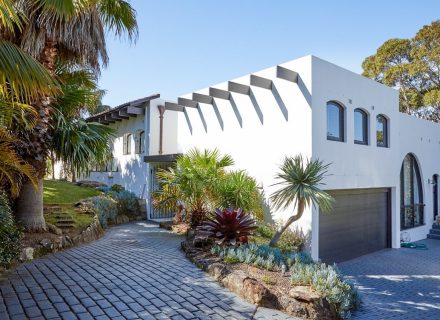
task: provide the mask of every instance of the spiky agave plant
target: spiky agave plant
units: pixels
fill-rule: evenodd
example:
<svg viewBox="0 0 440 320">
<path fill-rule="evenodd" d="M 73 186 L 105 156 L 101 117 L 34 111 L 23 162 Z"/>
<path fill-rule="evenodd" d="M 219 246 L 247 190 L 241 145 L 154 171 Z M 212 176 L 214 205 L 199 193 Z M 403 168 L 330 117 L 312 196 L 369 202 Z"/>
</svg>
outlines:
<svg viewBox="0 0 440 320">
<path fill-rule="evenodd" d="M 230 244 L 234 245 L 238 243 L 247 243 L 249 235 L 257 228 L 255 219 L 251 215 L 247 214 L 241 209 L 226 209 L 222 210 L 216 209 L 210 218 L 201 224 L 197 229 L 198 237 L 204 237 L 216 239 L 216 243 L 225 245 Z"/>
</svg>

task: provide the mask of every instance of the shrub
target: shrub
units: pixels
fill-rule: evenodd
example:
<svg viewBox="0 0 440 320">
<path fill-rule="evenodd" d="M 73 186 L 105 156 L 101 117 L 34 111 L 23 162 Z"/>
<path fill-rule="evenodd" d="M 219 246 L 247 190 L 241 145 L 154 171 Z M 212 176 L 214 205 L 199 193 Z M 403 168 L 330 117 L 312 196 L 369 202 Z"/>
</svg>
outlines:
<svg viewBox="0 0 440 320">
<path fill-rule="evenodd" d="M 218 197 L 219 206 L 223 208 L 241 208 L 246 212 L 251 213 L 257 220 L 264 221 L 264 215 L 262 206 L 263 202 L 262 189 L 253 177 L 249 176 L 245 171 L 239 170 L 241 171 L 231 171 L 226 173 L 222 178 L 217 180 L 215 189 Z"/>
<path fill-rule="evenodd" d="M 350 310 L 358 308 L 360 303 L 360 299 L 357 290 L 353 284 L 343 279 L 343 278 L 336 267 L 327 265 L 323 263 L 313 263 L 311 264 L 295 263 L 291 266 L 291 280 L 294 285 L 310 285 L 315 290 L 328 300 L 328 302 L 335 307 L 335 309 L 343 319 L 348 319 L 352 316 Z"/>
<path fill-rule="evenodd" d="M 1 191 L 0 194 L 0 266 L 5 267 L 10 266 L 11 262 L 19 256 L 20 250 L 20 242 L 22 235 L 21 230 L 15 225 L 8 199 Z"/>
<path fill-rule="evenodd" d="M 116 201 L 117 203 L 118 214 L 135 215 L 137 215 L 140 209 L 137 196 L 133 193 L 129 191 L 123 190 L 122 191 L 116 192 L 117 191 L 112 191 L 108 192 L 108 195 Z"/>
<path fill-rule="evenodd" d="M 107 186 L 98 186 L 100 187 L 96 187 L 96 189 L 102 192 L 106 193 L 112 190 L 111 189 L 111 188 Z"/>
<path fill-rule="evenodd" d="M 105 229 L 107 226 L 109 221 L 114 221 L 118 213 L 117 202 L 113 199 L 107 196 L 98 196 L 90 199 L 93 204 L 95 208 L 96 213 L 101 224 Z"/>
<path fill-rule="evenodd" d="M 254 219 L 248 214 L 244 213 L 242 209 L 225 209 L 221 211 L 217 208 L 214 213 L 209 217 L 207 221 L 203 222 L 202 225 L 197 228 L 198 236 L 218 239 L 216 240 L 217 244 L 226 244 L 247 243 L 249 234 L 250 236 L 253 230 L 257 228 L 255 219 Z"/>
<path fill-rule="evenodd" d="M 119 184 L 114 184 L 110 187 L 110 191 L 119 192 L 123 191 L 124 190 L 126 189 L 121 185 Z"/>
<path fill-rule="evenodd" d="M 298 252 L 302 250 L 306 241 L 306 236 L 302 230 L 298 227 L 294 229 L 289 229 L 284 232 L 276 245 L 276 247 L 280 248 L 283 252 Z M 265 244 L 269 242 L 273 237 L 277 229 L 277 225 L 267 224 L 260 224 L 255 231 L 254 237 L 252 237 L 251 242 L 254 242 L 258 244 Z"/>
</svg>

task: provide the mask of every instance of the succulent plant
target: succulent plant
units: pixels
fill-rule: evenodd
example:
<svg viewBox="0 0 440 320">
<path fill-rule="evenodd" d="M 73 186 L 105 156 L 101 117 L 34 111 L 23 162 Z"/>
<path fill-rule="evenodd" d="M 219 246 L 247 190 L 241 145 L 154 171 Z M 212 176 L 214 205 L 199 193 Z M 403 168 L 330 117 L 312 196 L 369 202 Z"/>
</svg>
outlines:
<svg viewBox="0 0 440 320">
<path fill-rule="evenodd" d="M 212 238 L 216 239 L 216 244 L 230 244 L 234 245 L 241 242 L 243 244 L 248 242 L 248 236 L 257 228 L 255 219 L 241 209 L 226 209 L 222 210 L 216 209 L 214 213 L 204 222 L 197 229 L 198 236 Z"/>
</svg>

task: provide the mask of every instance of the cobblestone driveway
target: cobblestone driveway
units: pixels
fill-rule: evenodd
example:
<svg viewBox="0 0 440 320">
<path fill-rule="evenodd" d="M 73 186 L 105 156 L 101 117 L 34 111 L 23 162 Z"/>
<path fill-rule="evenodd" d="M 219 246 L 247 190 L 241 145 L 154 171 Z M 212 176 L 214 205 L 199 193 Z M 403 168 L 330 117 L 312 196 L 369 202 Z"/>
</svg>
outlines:
<svg viewBox="0 0 440 320">
<path fill-rule="evenodd" d="M 353 320 L 374 319 L 400 319 L 405 320 L 440 319 L 440 241 L 428 239 L 420 242 L 428 245 L 429 251 L 422 251 L 411 249 L 389 249 L 365 256 L 340 264 L 339 267 L 343 274 L 353 279 L 360 287 L 360 292 L 364 302 L 362 309 L 354 315 Z"/>
<path fill-rule="evenodd" d="M 160 229 L 156 225 L 144 222 L 140 222 L 115 227 L 109 230 L 101 240 L 24 264 L 15 269 L 0 282 L 0 319 L 193 319 L 292 319 L 276 311 L 255 307 L 223 288 L 184 258 L 182 253 L 179 249 L 182 238 Z"/>
</svg>

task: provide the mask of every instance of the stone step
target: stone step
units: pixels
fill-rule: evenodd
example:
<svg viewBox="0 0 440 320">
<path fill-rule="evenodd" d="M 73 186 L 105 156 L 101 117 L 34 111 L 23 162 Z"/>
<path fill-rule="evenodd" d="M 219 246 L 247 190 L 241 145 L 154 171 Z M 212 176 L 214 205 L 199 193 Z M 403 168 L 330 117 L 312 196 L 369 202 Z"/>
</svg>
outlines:
<svg viewBox="0 0 440 320">
<path fill-rule="evenodd" d="M 428 234 L 427 237 L 429 239 L 433 239 L 440 240 L 440 235 L 432 234 Z"/>
<path fill-rule="evenodd" d="M 57 213 L 62 211 L 63 210 L 62 207 L 61 207 L 57 205 L 50 205 L 52 206 L 47 206 L 43 207 L 43 212 L 46 213 Z"/>
<path fill-rule="evenodd" d="M 432 226 L 432 229 L 436 229 L 440 230 L 440 225 L 436 223 L 435 222 Z"/>
<path fill-rule="evenodd" d="M 430 229 L 429 234 L 436 235 L 440 235 L 440 229 Z"/>
</svg>

